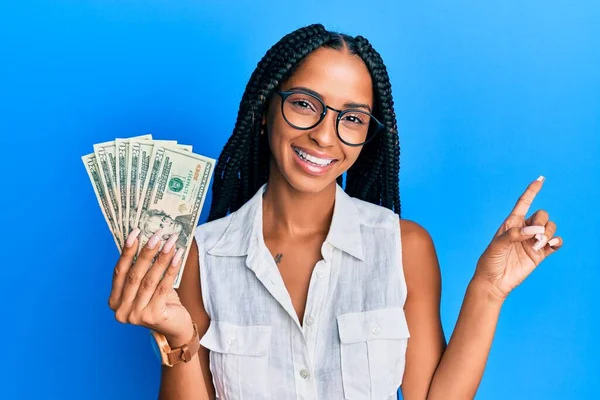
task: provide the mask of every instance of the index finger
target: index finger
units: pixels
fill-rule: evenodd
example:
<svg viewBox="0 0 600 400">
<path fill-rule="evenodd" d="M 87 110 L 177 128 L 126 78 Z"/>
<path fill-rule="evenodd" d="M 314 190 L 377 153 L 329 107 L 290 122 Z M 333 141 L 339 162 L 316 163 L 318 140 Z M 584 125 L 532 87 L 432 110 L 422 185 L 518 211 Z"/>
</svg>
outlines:
<svg viewBox="0 0 600 400">
<path fill-rule="evenodd" d="M 539 178 L 531 183 L 526 190 L 521 196 L 517 202 L 510 215 L 517 215 L 515 216 L 525 217 L 534 199 L 542 187 L 545 178 L 541 175 Z"/>
<path fill-rule="evenodd" d="M 111 290 L 109 297 L 109 307 L 114 310 L 120 305 L 125 279 L 133 263 L 136 253 L 137 246 L 136 245 L 138 240 L 137 237 L 141 231 L 137 228 L 130 233 L 127 239 L 126 246 L 124 246 L 121 255 L 118 260 L 113 272 L 113 280 Z"/>
</svg>

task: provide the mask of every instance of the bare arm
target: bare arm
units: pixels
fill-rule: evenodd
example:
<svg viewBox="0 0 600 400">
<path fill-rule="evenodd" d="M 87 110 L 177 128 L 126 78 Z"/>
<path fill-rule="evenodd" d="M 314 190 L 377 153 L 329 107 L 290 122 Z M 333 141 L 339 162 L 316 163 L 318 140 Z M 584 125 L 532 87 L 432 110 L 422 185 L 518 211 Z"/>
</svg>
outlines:
<svg viewBox="0 0 600 400">
<path fill-rule="evenodd" d="M 159 396 L 160 400 L 214 399 L 215 397 L 211 374 L 209 368 L 209 351 L 201 345 L 199 351 L 189 363 L 179 363 L 171 367 L 162 366 L 160 391 Z M 180 286 L 177 292 L 183 305 L 189 312 L 193 321 L 197 324 L 200 338 L 206 333 L 210 322 L 202 301 L 200 282 L 197 244 L 194 239 L 189 255 L 187 259 Z M 177 347 L 189 341 L 193 333 L 192 326 L 179 337 L 167 338 L 171 347 Z"/>
<path fill-rule="evenodd" d="M 468 286 L 457 323 L 447 348 L 435 373 L 427 399 L 465 399 L 474 397 L 481 381 L 493 339 L 502 304 L 501 300 L 491 294 L 490 289 L 483 284 L 473 279 Z"/>
<path fill-rule="evenodd" d="M 433 243 L 427 231 L 417 224 L 408 220 L 400 220 L 403 268 L 407 284 L 408 292 L 405 308 L 406 317 L 411 336 L 408 343 L 406 359 L 406 366 L 401 389 L 405 400 L 420 399 L 425 399 L 435 372 L 446 346 L 440 319 L 441 280 L 439 264 Z"/>
<path fill-rule="evenodd" d="M 404 269 L 409 290 L 406 307 L 409 327 L 417 337 L 408 341 L 406 378 L 402 389 L 408 399 L 448 400 L 473 398 L 480 384 L 491 347 L 500 312 L 505 298 L 517 286 L 547 257 L 562 247 L 562 238 L 555 236 L 557 227 L 545 210 L 538 210 L 525 220 L 526 215 L 535 197 L 542 187 L 545 178 L 541 176 L 528 186 L 479 259 L 472 279 L 468 286 L 456 326 L 446 349 L 441 356 L 438 339 L 430 337 L 431 331 L 440 332 L 439 313 L 440 286 L 439 277 L 439 268 L 432 241 L 426 230 L 414 223 L 400 221 L 400 226 L 406 230 L 402 238 Z M 437 356 L 440 361 L 431 378 L 433 361 Z M 421 354 L 426 361 L 420 360 Z"/>
<path fill-rule="evenodd" d="M 432 239 L 426 230 L 414 222 L 401 220 L 403 255 L 403 266 L 407 283 L 408 293 L 405 309 L 409 328 L 411 333 L 407 350 L 406 368 L 401 391 L 406 400 L 421 399 L 461 399 L 473 398 L 481 381 L 493 338 L 502 303 L 490 294 L 490 290 L 482 283 L 473 279 L 469 285 L 456 326 L 447 347 L 444 337 L 439 314 L 441 291 L 441 282 L 439 264 Z"/>
</svg>

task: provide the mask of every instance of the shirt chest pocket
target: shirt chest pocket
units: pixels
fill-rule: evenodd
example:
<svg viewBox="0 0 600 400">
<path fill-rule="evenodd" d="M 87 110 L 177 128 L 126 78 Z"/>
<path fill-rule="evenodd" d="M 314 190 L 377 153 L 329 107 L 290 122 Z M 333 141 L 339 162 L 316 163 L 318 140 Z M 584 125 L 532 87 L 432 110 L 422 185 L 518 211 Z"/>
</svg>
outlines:
<svg viewBox="0 0 600 400">
<path fill-rule="evenodd" d="M 210 367 L 217 398 L 230 400 L 255 399 L 260 400 L 269 398 L 268 376 L 269 372 L 269 352 L 271 340 L 271 326 L 242 326 L 221 322 L 211 321 L 209 328 L 200 341 L 201 345 L 210 350 Z"/>
<path fill-rule="evenodd" d="M 409 333 L 403 308 L 388 308 L 378 310 L 346 314 L 337 317 L 340 342 L 342 376 L 345 399 L 354 400 L 362 399 L 383 400 L 394 397 L 402 381 L 405 365 L 405 357 Z"/>
</svg>

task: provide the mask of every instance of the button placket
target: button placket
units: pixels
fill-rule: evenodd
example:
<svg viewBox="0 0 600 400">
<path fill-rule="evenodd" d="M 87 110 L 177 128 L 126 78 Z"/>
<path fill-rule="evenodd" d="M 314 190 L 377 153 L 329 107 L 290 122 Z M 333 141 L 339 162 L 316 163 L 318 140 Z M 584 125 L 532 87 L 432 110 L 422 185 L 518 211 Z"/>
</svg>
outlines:
<svg viewBox="0 0 600 400">
<path fill-rule="evenodd" d="M 312 362 L 307 341 L 305 341 L 302 332 L 296 331 L 294 334 L 296 340 L 292 340 L 292 354 L 294 370 L 294 379 L 298 398 L 312 399 L 316 398 L 316 388 L 314 380 L 310 379 Z"/>
</svg>

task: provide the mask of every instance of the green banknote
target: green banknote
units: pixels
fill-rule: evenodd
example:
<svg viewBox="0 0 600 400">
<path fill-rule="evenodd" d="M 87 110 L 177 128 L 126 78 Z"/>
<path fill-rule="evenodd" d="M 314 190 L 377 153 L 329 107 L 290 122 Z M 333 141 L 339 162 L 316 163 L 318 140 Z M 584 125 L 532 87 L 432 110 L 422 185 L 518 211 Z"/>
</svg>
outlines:
<svg viewBox="0 0 600 400">
<path fill-rule="evenodd" d="M 101 178 L 101 172 L 94 153 L 92 153 L 82 157 L 82 159 L 98 201 L 102 213 L 110 230 L 118 249 L 121 250 L 123 246 L 123 242 L 118 232 L 117 221 L 107 195 L 107 190 Z"/>
<path fill-rule="evenodd" d="M 213 172 L 215 163 L 214 159 L 195 154 L 185 149 L 172 146 L 156 145 L 151 156 L 147 181 L 142 192 L 142 198 L 134 224 L 141 230 L 138 252 L 144 246 L 152 235 L 160 229 L 162 240 L 166 241 L 171 235 L 178 234 L 176 245 L 177 249 L 184 248 L 182 262 L 184 266 L 191 247 L 194 230 L 198 222 Z M 182 266 L 174 284 L 175 289 L 179 286 L 183 270 Z"/>
<path fill-rule="evenodd" d="M 124 242 L 124 237 L 121 228 L 122 223 L 121 218 L 119 198 L 116 187 L 116 171 L 115 148 L 115 141 L 110 141 L 97 144 L 94 144 L 94 152 L 99 168 L 101 181 L 106 190 L 107 198 L 117 223 L 117 233 L 122 243 Z"/>
<path fill-rule="evenodd" d="M 151 134 L 126 139 L 115 139 L 115 146 L 116 176 L 115 176 L 117 200 L 119 204 L 120 218 L 120 228 L 123 238 L 126 239 L 130 231 L 128 221 L 129 210 L 128 203 L 128 189 L 129 175 L 131 171 L 129 162 L 130 148 L 130 140 L 142 140 L 147 141 L 152 139 Z"/>
<path fill-rule="evenodd" d="M 192 241 L 194 230 L 198 222 L 213 172 L 215 163 L 214 159 L 192 153 L 192 146 L 179 144 L 175 141 L 167 140 L 153 140 L 151 134 L 127 138 L 121 138 L 93 145 L 94 153 L 83 156 L 82 159 L 91 182 L 103 215 L 120 252 L 130 232 L 138 226 L 140 230 L 138 253 L 152 235 L 160 229 L 163 241 L 160 246 L 172 235 L 177 234 L 176 249 L 183 249 L 182 265 L 185 265 Z M 175 288 L 179 287 L 183 269 L 182 268 L 174 284 Z"/>
<path fill-rule="evenodd" d="M 177 141 L 157 140 L 143 140 L 131 139 L 129 149 L 128 182 L 127 212 L 128 230 L 129 232 L 136 227 L 136 220 L 139 205 L 142 194 L 148 175 L 150 160 L 155 145 L 177 145 Z"/>
</svg>

